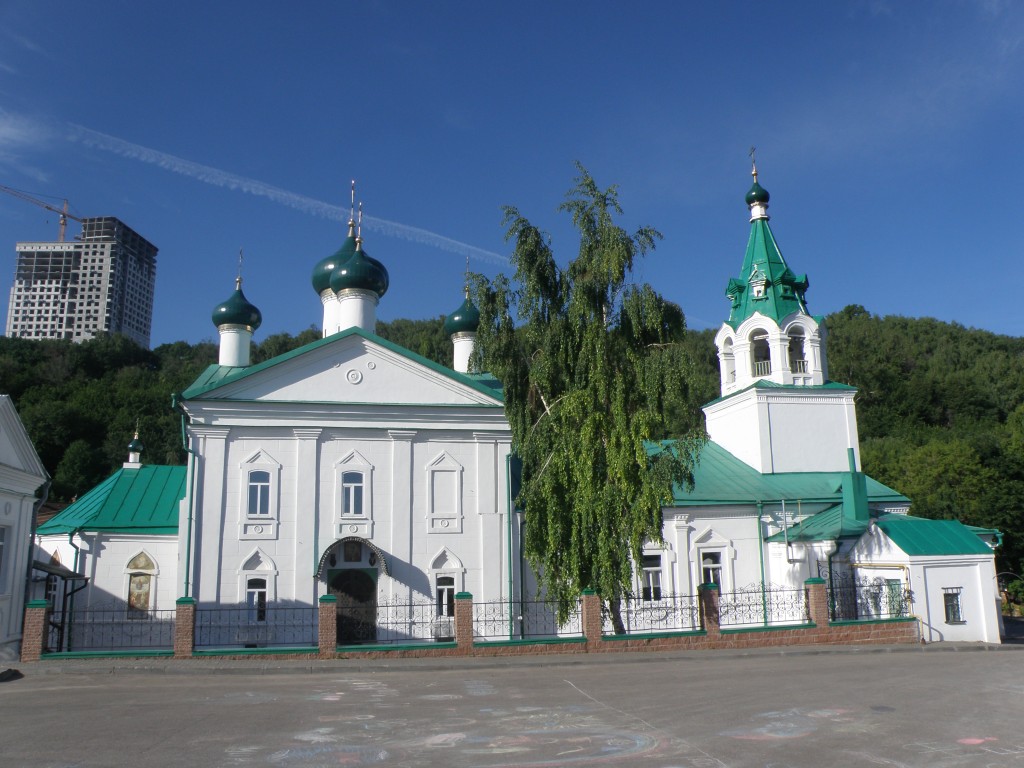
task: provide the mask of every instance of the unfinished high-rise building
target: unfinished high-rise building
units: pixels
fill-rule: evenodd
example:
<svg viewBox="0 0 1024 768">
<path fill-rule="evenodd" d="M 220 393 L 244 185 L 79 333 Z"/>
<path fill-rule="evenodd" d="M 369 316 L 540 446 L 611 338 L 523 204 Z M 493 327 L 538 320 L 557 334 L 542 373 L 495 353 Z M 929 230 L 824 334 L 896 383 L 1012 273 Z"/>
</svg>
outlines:
<svg viewBox="0 0 1024 768">
<path fill-rule="evenodd" d="M 16 246 L 17 256 L 16 273 L 10 296 L 6 327 L 6 336 L 35 339 L 68 339 L 79 342 L 101 333 L 122 334 L 148 349 L 150 342 L 157 248 L 115 217 L 82 218 L 82 233 L 74 242 L 19 242 Z"/>
</svg>

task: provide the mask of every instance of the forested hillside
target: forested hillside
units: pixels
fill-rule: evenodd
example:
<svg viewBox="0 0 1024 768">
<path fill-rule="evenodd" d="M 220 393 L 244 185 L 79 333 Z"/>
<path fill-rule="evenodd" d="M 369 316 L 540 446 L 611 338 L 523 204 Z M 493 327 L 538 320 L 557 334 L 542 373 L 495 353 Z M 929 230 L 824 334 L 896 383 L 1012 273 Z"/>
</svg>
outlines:
<svg viewBox="0 0 1024 768">
<path fill-rule="evenodd" d="M 864 471 L 912 498 L 914 514 L 936 517 L 956 517 L 968 523 L 999 528 L 1007 536 L 999 555 L 999 569 L 1020 573 L 1024 554 L 1024 341 L 934 320 L 873 316 L 862 307 L 852 306 L 827 317 L 830 378 L 856 386 Z M 146 450 L 142 460 L 154 463 L 183 463 L 181 416 L 171 411 L 171 392 L 180 392 L 208 365 L 217 361 L 217 348 L 213 342 L 165 344 L 149 352 L 120 336 L 78 343 L 0 338 L 0 392 L 11 395 L 53 481 L 51 500 L 68 501 L 93 486 L 122 464 L 137 422 Z M 682 428 L 700 417 L 699 405 L 718 396 L 718 372 L 712 331 L 691 332 L 679 354 L 680 365 L 694 366 L 690 406 L 672 418 Z M 451 347 L 440 318 L 420 321 L 400 320 L 378 324 L 378 334 L 437 362 L 451 364 Z M 295 336 L 278 333 L 253 346 L 254 364 L 319 338 L 320 332 L 312 327 Z"/>
</svg>

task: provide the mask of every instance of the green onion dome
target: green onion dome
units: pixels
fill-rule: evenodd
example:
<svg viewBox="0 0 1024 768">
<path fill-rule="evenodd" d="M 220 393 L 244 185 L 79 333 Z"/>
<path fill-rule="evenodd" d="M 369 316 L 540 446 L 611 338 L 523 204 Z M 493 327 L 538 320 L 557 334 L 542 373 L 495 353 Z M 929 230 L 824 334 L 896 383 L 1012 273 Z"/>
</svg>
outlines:
<svg viewBox="0 0 1024 768">
<path fill-rule="evenodd" d="M 337 293 L 347 289 L 359 289 L 373 291 L 379 298 L 385 294 L 389 286 L 389 276 L 387 270 L 381 263 L 364 252 L 357 243 L 355 251 L 351 257 L 335 269 L 330 279 L 330 287 Z"/>
<path fill-rule="evenodd" d="M 311 280 L 314 289 L 318 295 L 331 288 L 331 278 L 333 274 L 339 267 L 350 259 L 356 250 L 356 243 L 351 222 L 350 221 L 349 235 L 341 246 L 338 251 L 318 262 L 313 270 Z"/>
<path fill-rule="evenodd" d="M 755 179 L 752 186 L 745 196 L 745 200 L 748 206 L 758 203 L 765 204 L 769 202 L 770 194 L 757 182 L 755 174 Z"/>
<path fill-rule="evenodd" d="M 261 311 L 246 299 L 241 289 L 241 278 L 237 278 L 236 283 L 236 289 L 230 298 L 216 307 L 213 312 L 212 319 L 215 326 L 219 327 L 230 324 L 246 326 L 253 330 L 257 329 L 262 321 Z"/>
<path fill-rule="evenodd" d="M 462 305 L 445 319 L 444 326 L 444 331 L 448 336 L 458 333 L 464 332 L 477 333 L 480 322 L 480 313 L 468 296 L 467 296 Z"/>
<path fill-rule="evenodd" d="M 144 446 L 141 440 L 139 438 L 137 433 L 133 439 L 128 445 L 127 448 L 130 453 L 140 453 L 144 451 Z"/>
</svg>

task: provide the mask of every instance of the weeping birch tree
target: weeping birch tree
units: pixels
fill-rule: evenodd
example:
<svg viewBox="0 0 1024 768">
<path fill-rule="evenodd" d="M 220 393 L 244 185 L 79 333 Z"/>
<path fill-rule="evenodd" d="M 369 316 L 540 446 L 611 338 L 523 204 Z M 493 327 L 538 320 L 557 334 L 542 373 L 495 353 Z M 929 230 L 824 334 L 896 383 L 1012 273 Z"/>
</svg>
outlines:
<svg viewBox="0 0 1024 768">
<path fill-rule="evenodd" d="M 703 426 L 694 418 L 683 434 L 671 434 L 667 414 L 694 410 L 689 400 L 690 369 L 680 352 L 685 329 L 683 312 L 648 286 L 631 282 L 635 261 L 653 249 L 661 234 L 648 226 L 630 234 L 614 221 L 622 213 L 615 185 L 603 191 L 581 165 L 577 179 L 559 210 L 570 215 L 579 236 L 579 253 L 563 268 L 556 259 L 547 236 L 511 206 L 503 209 L 507 240 L 513 243 L 513 278 L 480 279 L 478 297 L 482 317 L 479 335 L 480 364 L 503 382 L 506 413 L 512 430 L 513 450 L 523 462 L 523 481 L 517 503 L 526 516 L 525 553 L 548 597 L 559 601 L 563 617 L 583 589 L 596 589 L 608 605 L 617 631 L 622 631 L 619 608 L 622 597 L 633 592 L 634 573 L 646 542 L 662 542 L 662 506 L 670 501 L 673 484 L 691 485 L 694 458 L 704 438 Z M 676 441 L 672 450 L 650 449 L 670 437 Z"/>
</svg>

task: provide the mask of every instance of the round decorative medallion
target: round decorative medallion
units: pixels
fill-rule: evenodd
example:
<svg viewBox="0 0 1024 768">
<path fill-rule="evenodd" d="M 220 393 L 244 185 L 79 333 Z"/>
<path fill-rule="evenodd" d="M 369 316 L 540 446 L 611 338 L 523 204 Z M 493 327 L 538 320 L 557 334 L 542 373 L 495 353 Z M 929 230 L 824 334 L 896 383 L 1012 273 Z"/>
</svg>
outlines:
<svg viewBox="0 0 1024 768">
<path fill-rule="evenodd" d="M 354 524 L 353 524 L 349 526 L 349 528 L 351 532 L 355 532 L 358 530 L 358 526 Z"/>
<path fill-rule="evenodd" d="M 370 370 L 375 370 L 377 364 L 373 361 L 368 361 L 366 365 L 366 367 Z"/>
<path fill-rule="evenodd" d="M 445 528 L 449 527 L 449 521 L 447 520 L 442 520 L 440 524 L 441 524 L 441 527 Z"/>
<path fill-rule="evenodd" d="M 346 377 L 349 382 L 350 383 L 355 385 L 361 383 L 363 376 L 361 372 L 355 369 L 351 369 L 346 372 Z"/>
<path fill-rule="evenodd" d="M 253 532 L 257 534 L 262 534 L 264 529 L 262 525 L 256 525 L 254 526 L 253 527 Z"/>
</svg>

